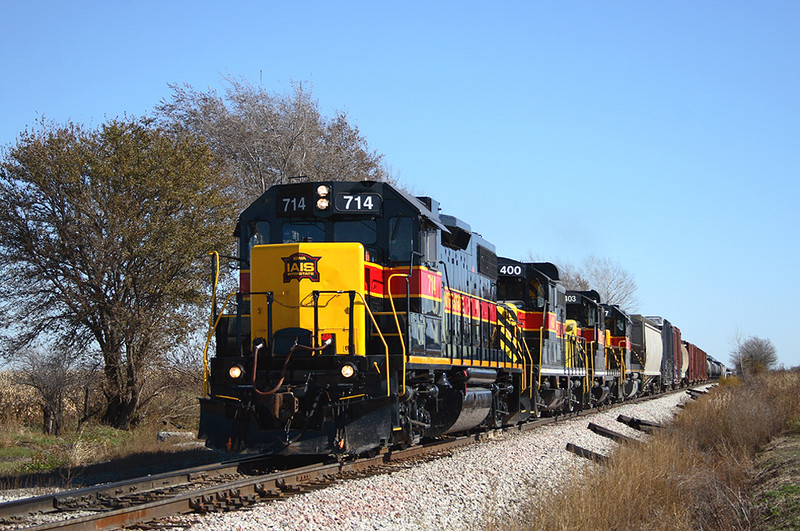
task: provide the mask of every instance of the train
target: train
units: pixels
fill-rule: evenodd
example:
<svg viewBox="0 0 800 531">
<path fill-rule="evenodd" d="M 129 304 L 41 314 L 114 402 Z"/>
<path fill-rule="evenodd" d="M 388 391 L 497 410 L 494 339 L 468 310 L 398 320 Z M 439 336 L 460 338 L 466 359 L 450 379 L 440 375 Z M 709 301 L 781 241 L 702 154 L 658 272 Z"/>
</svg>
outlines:
<svg viewBox="0 0 800 531">
<path fill-rule="evenodd" d="M 271 187 L 240 214 L 234 234 L 239 250 L 230 259 L 239 271 L 239 288 L 223 298 L 219 293 L 220 255 L 215 253 L 214 297 L 204 361 L 204 396 L 200 398 L 199 435 L 209 447 L 241 453 L 332 456 L 341 457 L 373 454 L 386 448 L 405 447 L 445 435 L 510 426 L 543 416 L 557 415 L 704 381 L 726 370 L 698 347 L 682 338 L 679 329 L 663 318 L 629 314 L 618 306 L 605 303 L 596 291 L 574 291 L 564 288 L 557 265 L 545 262 L 526 262 L 498 256 L 495 247 L 459 218 L 441 213 L 437 200 L 414 196 L 386 182 L 325 181 L 282 184 Z M 212 357 L 207 350 L 212 339 L 216 349 Z"/>
</svg>

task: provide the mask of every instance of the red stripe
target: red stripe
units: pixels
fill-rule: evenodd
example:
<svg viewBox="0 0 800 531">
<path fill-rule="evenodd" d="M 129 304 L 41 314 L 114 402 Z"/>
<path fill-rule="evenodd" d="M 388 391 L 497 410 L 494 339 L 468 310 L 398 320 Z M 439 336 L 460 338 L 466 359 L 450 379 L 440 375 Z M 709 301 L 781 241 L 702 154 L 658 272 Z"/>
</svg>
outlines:
<svg viewBox="0 0 800 531">
<path fill-rule="evenodd" d="M 424 296 L 442 300 L 442 275 L 438 272 L 418 267 L 413 269 L 411 277 L 408 281 L 409 292 L 410 296 Z M 365 266 L 365 289 L 368 294 L 381 297 L 388 297 L 388 292 L 387 286 L 391 275 L 408 275 L 408 268 L 385 268 L 368 262 Z M 406 278 L 399 276 L 391 279 L 391 294 L 395 297 L 406 297 Z"/>
<path fill-rule="evenodd" d="M 564 331 L 564 322 L 557 322 L 556 315 L 552 313 L 547 312 L 546 323 L 545 321 L 544 312 L 534 312 L 520 311 L 518 314 L 518 318 L 524 331 L 537 331 L 543 327 L 547 330 L 554 331 L 559 335 L 563 335 Z"/>
</svg>

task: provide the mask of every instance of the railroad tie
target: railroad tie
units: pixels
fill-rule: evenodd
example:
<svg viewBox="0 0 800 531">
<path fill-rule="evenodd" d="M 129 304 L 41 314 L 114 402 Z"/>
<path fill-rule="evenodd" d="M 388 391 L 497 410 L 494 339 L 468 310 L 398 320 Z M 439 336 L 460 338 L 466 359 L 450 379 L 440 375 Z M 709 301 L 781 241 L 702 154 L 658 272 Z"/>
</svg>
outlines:
<svg viewBox="0 0 800 531">
<path fill-rule="evenodd" d="M 656 430 L 662 428 L 661 424 L 623 415 L 619 415 L 616 420 L 633 428 L 646 433 L 651 433 Z"/>
<path fill-rule="evenodd" d="M 619 443 L 629 443 L 636 444 L 641 442 L 641 441 L 614 431 L 594 423 L 590 422 L 587 428 L 591 431 L 600 435 L 611 439 Z"/>
<path fill-rule="evenodd" d="M 609 458 L 607 456 L 603 455 L 570 443 L 567 443 L 566 448 L 569 451 L 579 456 L 593 461 L 600 464 L 605 464 Z"/>
</svg>

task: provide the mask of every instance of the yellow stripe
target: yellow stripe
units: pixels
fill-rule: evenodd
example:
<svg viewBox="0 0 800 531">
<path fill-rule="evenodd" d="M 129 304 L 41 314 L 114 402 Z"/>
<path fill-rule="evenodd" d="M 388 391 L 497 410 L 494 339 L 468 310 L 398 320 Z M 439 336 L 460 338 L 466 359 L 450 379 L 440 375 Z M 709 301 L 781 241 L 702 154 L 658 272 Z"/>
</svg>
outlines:
<svg viewBox="0 0 800 531">
<path fill-rule="evenodd" d="M 453 365 L 472 366 L 496 368 L 505 368 L 520 369 L 524 368 L 524 364 L 517 364 L 510 362 L 498 362 L 471 360 L 455 358 L 452 361 L 448 358 L 444 358 L 421 356 L 410 356 L 408 362 L 411 363 L 425 364 L 442 365 Z"/>
</svg>

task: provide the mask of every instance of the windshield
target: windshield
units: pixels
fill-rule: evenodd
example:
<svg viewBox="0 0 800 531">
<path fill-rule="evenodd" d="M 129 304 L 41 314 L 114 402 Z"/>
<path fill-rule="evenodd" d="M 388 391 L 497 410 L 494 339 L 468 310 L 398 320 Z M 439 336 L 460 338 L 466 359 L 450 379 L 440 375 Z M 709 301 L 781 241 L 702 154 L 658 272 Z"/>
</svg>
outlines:
<svg viewBox="0 0 800 531">
<path fill-rule="evenodd" d="M 359 242 L 366 246 L 374 244 L 377 239 L 377 223 L 373 220 L 358 220 L 356 221 L 341 221 L 334 223 L 333 227 L 334 235 L 334 241 L 339 242 Z"/>
<path fill-rule="evenodd" d="M 497 299 L 503 301 L 510 301 L 517 300 L 522 301 L 525 299 L 524 286 L 524 279 L 519 277 L 499 277 L 497 283 Z"/>
<path fill-rule="evenodd" d="M 320 242 L 325 241 L 325 231 L 323 222 L 287 222 L 283 224 L 282 237 L 282 243 L 303 242 Z"/>
</svg>

